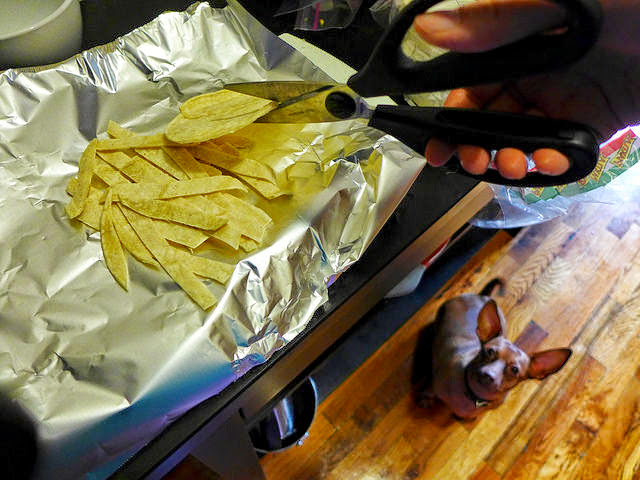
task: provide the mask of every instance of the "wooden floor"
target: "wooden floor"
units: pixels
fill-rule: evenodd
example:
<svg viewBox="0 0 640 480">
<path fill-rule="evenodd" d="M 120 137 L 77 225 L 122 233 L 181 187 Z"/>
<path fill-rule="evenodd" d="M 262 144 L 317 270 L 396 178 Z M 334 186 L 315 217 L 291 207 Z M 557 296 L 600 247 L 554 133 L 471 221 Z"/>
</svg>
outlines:
<svg viewBox="0 0 640 480">
<path fill-rule="evenodd" d="M 320 406 L 310 434 L 302 446 L 264 457 L 261 462 L 269 480 L 305 479 L 475 479 L 640 479 L 640 243 L 640 201 L 620 206 L 595 205 L 578 207 L 571 215 L 523 230 L 514 238 L 501 231 L 432 299 Z M 428 411 L 414 405 L 409 389 L 413 352 L 418 333 L 430 322 L 442 301 L 464 292 L 478 292 L 487 281 L 497 275 L 507 279 L 506 293 L 496 300 L 508 317 L 508 335 L 529 351 L 570 345 L 574 353 L 561 372 L 542 381 L 530 380 L 513 389 L 505 404 L 471 423 L 456 421 L 439 408 Z"/>
</svg>

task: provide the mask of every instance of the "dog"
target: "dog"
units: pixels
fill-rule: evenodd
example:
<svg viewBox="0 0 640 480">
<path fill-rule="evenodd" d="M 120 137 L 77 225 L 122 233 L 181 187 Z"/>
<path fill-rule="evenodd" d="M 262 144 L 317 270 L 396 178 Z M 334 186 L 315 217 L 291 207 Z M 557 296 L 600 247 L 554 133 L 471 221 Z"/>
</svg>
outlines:
<svg viewBox="0 0 640 480">
<path fill-rule="evenodd" d="M 455 416 L 461 419 L 472 420 L 487 410 L 496 408 L 504 401 L 509 391 L 521 381 L 533 378 L 541 379 L 560 370 L 573 352 L 567 348 L 548 350 L 529 355 L 505 337 L 506 325 L 503 313 L 491 297 L 498 286 L 503 289 L 504 282 L 500 279 L 493 279 L 483 288 L 479 295 L 465 294 L 446 301 L 439 309 L 434 322 L 424 330 L 419 340 L 414 361 L 414 373 L 423 377 L 415 393 L 417 402 L 426 408 L 432 406 L 440 399 Z"/>
</svg>

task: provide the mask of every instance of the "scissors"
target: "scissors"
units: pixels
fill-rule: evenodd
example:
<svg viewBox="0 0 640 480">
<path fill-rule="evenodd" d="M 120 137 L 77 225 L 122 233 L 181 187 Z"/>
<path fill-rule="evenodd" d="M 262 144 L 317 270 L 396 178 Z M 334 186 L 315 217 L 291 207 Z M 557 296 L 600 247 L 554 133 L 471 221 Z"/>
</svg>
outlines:
<svg viewBox="0 0 640 480">
<path fill-rule="evenodd" d="M 279 107 L 256 121 L 272 123 L 304 123 L 329 122 L 357 118 L 368 119 L 368 125 L 393 136 L 422 155 L 429 138 L 436 137 L 449 143 L 478 145 L 490 151 L 512 146 L 528 153 L 540 148 L 553 148 L 565 154 L 570 160 L 569 170 L 560 176 L 548 176 L 530 171 L 522 180 L 505 179 L 493 168 L 480 175 L 470 174 L 459 166 L 459 162 L 448 162 L 446 167 L 458 173 L 490 183 L 517 186 L 537 187 L 570 183 L 585 177 L 593 170 L 598 160 L 599 148 L 597 137 L 589 126 L 570 121 L 517 114 L 474 110 L 470 109 L 380 105 L 373 109 L 369 107 L 363 97 L 394 95 L 443 90 L 509 80 L 532 74 L 536 74 L 567 66 L 585 55 L 597 40 L 602 24 L 602 9 L 597 0 L 552 0 L 566 9 L 566 25 L 557 33 L 537 33 L 513 43 L 483 53 L 465 53 L 449 52 L 426 62 L 414 61 L 402 52 L 400 45 L 414 18 L 443 0 L 417 0 L 406 6 L 383 34 L 363 68 L 348 79 L 346 85 L 294 81 L 238 83 L 226 85 L 227 89 L 276 101 Z"/>
</svg>

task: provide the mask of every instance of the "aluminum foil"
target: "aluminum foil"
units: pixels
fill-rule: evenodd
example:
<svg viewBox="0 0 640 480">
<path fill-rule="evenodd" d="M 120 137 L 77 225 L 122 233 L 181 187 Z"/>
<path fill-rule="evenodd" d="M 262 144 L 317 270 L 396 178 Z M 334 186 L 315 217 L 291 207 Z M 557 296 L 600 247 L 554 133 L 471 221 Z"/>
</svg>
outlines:
<svg viewBox="0 0 640 480">
<path fill-rule="evenodd" d="M 34 418 L 42 448 L 37 468 L 38 478 L 104 478 L 184 411 L 221 390 L 301 333 L 317 308 L 327 300 L 327 281 L 357 260 L 396 207 L 424 165 L 424 159 L 391 138 L 355 122 L 309 125 L 291 130 L 288 143 L 298 147 L 272 152 L 271 165 L 277 174 L 301 157 L 331 155 L 328 184 L 314 193 L 312 201 L 300 202 L 295 215 L 279 218 L 269 246 L 240 261 L 226 288 L 219 287 L 220 302 L 212 312 L 202 312 L 165 274 L 130 261 L 131 292 L 123 292 L 105 268 L 98 234 L 72 226 L 64 212 L 66 183 L 77 173 L 78 158 L 90 139 L 105 135 L 108 120 L 114 120 L 141 134 L 160 132 L 186 98 L 234 82 L 286 79 L 331 80 L 312 63 L 268 31 L 234 2 L 224 9 L 214 9 L 205 3 L 192 5 L 186 12 L 169 12 L 107 46 L 86 51 L 61 64 L 39 71 L 8 70 L 0 74 L 0 377 L 0 387 Z M 347 136 L 351 139 L 337 152 L 328 151 L 329 139 Z"/>
</svg>

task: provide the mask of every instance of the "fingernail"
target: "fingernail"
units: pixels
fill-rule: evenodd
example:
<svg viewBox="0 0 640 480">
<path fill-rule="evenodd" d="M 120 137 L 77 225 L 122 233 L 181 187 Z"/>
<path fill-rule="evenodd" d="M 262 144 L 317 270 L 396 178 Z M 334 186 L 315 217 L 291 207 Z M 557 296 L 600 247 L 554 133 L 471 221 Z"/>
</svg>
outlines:
<svg viewBox="0 0 640 480">
<path fill-rule="evenodd" d="M 416 24 L 426 33 L 437 33 L 446 31 L 458 27 L 460 24 L 458 15 L 453 12 L 436 12 L 423 14 L 416 17 Z"/>
</svg>

